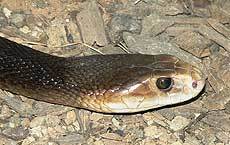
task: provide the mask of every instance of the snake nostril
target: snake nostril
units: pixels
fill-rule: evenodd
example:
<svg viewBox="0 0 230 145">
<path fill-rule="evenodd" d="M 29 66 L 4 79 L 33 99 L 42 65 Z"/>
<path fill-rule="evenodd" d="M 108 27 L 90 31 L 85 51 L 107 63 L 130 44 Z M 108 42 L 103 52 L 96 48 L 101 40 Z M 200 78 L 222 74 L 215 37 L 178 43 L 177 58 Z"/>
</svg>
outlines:
<svg viewBox="0 0 230 145">
<path fill-rule="evenodd" d="M 197 81 L 193 81 L 192 83 L 192 87 L 195 88 L 197 88 L 198 84 L 198 82 Z"/>
</svg>

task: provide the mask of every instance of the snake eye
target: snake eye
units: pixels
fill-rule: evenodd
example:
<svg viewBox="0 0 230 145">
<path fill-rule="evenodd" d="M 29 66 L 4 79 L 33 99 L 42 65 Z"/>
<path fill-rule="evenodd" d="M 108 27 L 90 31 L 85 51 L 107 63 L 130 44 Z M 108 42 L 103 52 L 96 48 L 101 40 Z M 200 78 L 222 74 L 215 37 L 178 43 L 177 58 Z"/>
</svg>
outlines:
<svg viewBox="0 0 230 145">
<path fill-rule="evenodd" d="M 168 91 L 172 88 L 173 84 L 173 79 L 168 77 L 160 77 L 162 78 L 158 78 L 156 82 L 156 86 L 159 87 L 157 88 L 163 91 Z"/>
</svg>

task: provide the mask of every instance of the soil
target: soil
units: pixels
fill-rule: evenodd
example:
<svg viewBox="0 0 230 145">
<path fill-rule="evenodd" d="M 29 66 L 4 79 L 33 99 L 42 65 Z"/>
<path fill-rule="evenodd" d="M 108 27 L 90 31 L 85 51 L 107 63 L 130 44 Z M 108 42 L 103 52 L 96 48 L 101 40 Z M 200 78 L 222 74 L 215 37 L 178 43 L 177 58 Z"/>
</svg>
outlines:
<svg viewBox="0 0 230 145">
<path fill-rule="evenodd" d="M 79 109 L 37 101 L 3 91 L 0 92 L 0 144 L 7 145 L 81 145 L 109 145 L 113 144 L 136 145 L 162 145 L 166 144 L 179 145 L 230 145 L 230 139 L 230 24 L 230 1 L 224 0 L 102 0 L 0 0 L 0 35 L 9 39 L 47 53 L 60 56 L 81 56 L 95 54 L 128 53 L 136 53 L 157 54 L 162 53 L 171 54 L 200 67 L 207 76 L 206 87 L 197 98 L 185 103 L 139 113 L 122 115 L 97 113 Z"/>
</svg>

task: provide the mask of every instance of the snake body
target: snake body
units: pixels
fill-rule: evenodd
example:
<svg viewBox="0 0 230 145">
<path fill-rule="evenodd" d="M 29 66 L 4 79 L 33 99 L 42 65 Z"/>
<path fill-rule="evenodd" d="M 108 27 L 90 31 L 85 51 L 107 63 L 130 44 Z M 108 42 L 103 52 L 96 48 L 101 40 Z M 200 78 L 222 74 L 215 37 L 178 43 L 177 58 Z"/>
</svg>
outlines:
<svg viewBox="0 0 230 145">
<path fill-rule="evenodd" d="M 41 52 L 1 37 L 0 40 L 0 88 L 5 90 L 37 100 L 52 103 L 87 109 L 99 112 L 116 113 L 126 113 L 142 111 L 163 106 L 182 102 L 190 99 L 194 97 L 201 91 L 204 86 L 204 79 L 201 71 L 194 66 L 180 60 L 173 56 L 164 54 L 160 55 L 128 54 L 96 55 L 80 57 L 61 57 L 55 56 Z M 161 77 L 173 78 L 173 83 L 171 89 L 166 91 L 159 89 L 156 84 L 157 79 Z"/>
</svg>

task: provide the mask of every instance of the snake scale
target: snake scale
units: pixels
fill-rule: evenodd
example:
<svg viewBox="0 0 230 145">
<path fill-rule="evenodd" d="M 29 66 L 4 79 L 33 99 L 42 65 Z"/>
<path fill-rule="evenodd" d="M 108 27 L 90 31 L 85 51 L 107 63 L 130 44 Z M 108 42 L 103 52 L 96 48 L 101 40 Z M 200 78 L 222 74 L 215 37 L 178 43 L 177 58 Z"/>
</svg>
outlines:
<svg viewBox="0 0 230 145">
<path fill-rule="evenodd" d="M 203 73 L 197 68 L 173 56 L 164 54 L 158 55 L 132 54 L 95 55 L 79 57 L 59 57 L 44 53 L 1 37 L 0 38 L 0 88 L 7 91 L 41 101 L 86 109 L 98 112 L 111 113 L 126 113 L 137 112 L 186 101 L 198 95 L 206 83 Z"/>
</svg>

